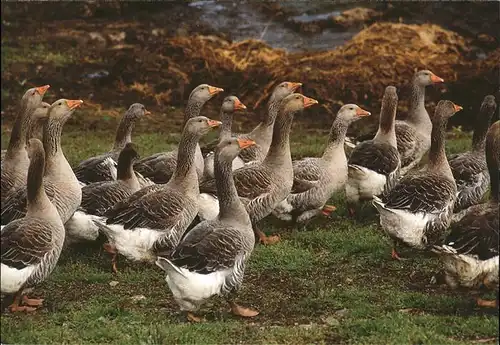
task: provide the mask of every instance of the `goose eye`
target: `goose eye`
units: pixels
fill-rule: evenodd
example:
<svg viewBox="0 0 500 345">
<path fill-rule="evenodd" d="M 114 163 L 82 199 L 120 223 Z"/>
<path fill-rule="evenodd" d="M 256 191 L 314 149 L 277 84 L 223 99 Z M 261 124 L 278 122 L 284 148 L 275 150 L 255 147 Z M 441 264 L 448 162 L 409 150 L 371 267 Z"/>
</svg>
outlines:
<svg viewBox="0 0 500 345">
<path fill-rule="evenodd" d="M 59 102 L 57 105 L 61 106 L 62 104 L 62 102 Z"/>
<path fill-rule="evenodd" d="M 301 97 L 297 96 L 294 98 L 298 99 Z"/>
<path fill-rule="evenodd" d="M 36 92 L 34 91 L 33 90 L 32 95 L 35 95 Z"/>
</svg>

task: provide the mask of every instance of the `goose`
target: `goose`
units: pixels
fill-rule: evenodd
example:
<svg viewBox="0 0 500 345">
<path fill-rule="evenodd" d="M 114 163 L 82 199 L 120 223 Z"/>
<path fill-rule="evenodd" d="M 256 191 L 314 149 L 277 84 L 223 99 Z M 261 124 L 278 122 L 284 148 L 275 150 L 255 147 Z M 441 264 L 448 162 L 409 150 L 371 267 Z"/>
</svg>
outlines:
<svg viewBox="0 0 500 345">
<path fill-rule="evenodd" d="M 41 102 L 41 105 L 33 111 L 30 117 L 28 124 L 28 128 L 26 134 L 26 142 L 32 138 L 38 137 L 48 116 L 48 111 L 51 105 L 45 102 Z M 1 161 L 3 162 L 7 151 L 6 149 L 1 151 Z"/>
<path fill-rule="evenodd" d="M 167 248 L 167 253 L 162 253 L 162 248 L 158 249 L 159 255 L 155 263 L 166 272 L 166 281 L 173 294 L 175 300 L 183 311 L 187 311 L 187 316 L 190 321 L 198 322 L 202 320 L 193 314 L 208 298 L 214 295 L 232 295 L 228 300 L 232 312 L 237 315 L 245 317 L 252 317 L 258 315 L 258 311 L 240 306 L 234 300 L 234 293 L 242 284 L 246 264 L 253 250 L 255 243 L 250 217 L 238 196 L 232 176 L 232 162 L 240 150 L 255 144 L 252 140 L 246 139 L 228 138 L 222 140 L 216 148 L 215 169 L 215 175 L 217 187 L 217 194 L 220 201 L 220 212 L 216 219 L 201 222 L 189 232 L 174 249 Z"/>
<path fill-rule="evenodd" d="M 79 163 L 73 170 L 78 180 L 84 184 L 96 182 L 116 180 L 117 176 L 117 161 L 120 151 L 124 148 L 126 144 L 132 141 L 131 136 L 136 121 L 143 117 L 151 114 L 142 103 L 133 103 L 128 109 L 123 116 L 117 128 L 116 132 L 114 145 L 110 151 L 101 155 L 89 158 Z"/>
<path fill-rule="evenodd" d="M 116 261 L 118 252 L 133 261 L 155 261 L 154 249 L 158 246 L 169 246 L 174 247 L 179 241 L 187 228 L 198 212 L 198 180 L 195 163 L 195 155 L 199 139 L 212 128 L 219 126 L 221 122 L 200 116 L 189 119 L 186 124 L 180 141 L 175 172 L 168 183 L 159 187 L 155 185 L 139 190 L 141 197 L 132 194 L 126 201 L 116 205 L 103 215 L 107 218 L 106 225 L 103 221 L 93 220 L 99 229 L 107 238 L 109 242 L 104 245 L 104 249 L 113 256 L 112 263 L 114 272 L 116 272 Z M 146 190 L 153 189 L 152 193 Z"/>
<path fill-rule="evenodd" d="M 472 140 L 472 150 L 449 158 L 449 163 L 457 185 L 458 195 L 455 204 L 454 212 L 456 213 L 468 207 L 479 203 L 487 191 L 489 178 L 488 171 L 486 164 L 484 151 L 486 135 L 490 121 L 496 109 L 496 104 L 494 96 L 488 94 L 484 99 L 481 105 L 479 117 L 474 132 Z"/>
<path fill-rule="evenodd" d="M 472 206 L 458 223 L 452 224 L 450 233 L 442 245 L 433 246 L 433 252 L 438 254 L 444 267 L 446 283 L 452 288 L 462 287 L 471 288 L 479 288 L 482 284 L 487 288 L 498 291 L 499 277 L 499 183 L 500 153 L 500 121 L 496 121 L 489 129 L 486 141 L 486 159 L 489 172 L 491 190 L 489 202 Z M 477 305 L 487 307 L 498 307 L 497 301 L 490 301 L 477 298 Z"/>
<path fill-rule="evenodd" d="M 344 139 L 349 125 L 362 117 L 369 116 L 369 112 L 354 104 L 346 104 L 340 108 L 331 128 L 327 145 L 322 156 L 317 158 L 308 157 L 293 162 L 293 173 L 294 177 L 292 191 L 278 206 L 272 213 L 282 220 L 290 221 L 294 215 L 298 224 L 321 214 L 328 215 L 336 208 L 330 205 L 325 205 L 329 198 L 338 191 L 345 188 L 348 173 L 347 160 L 344 149 Z"/>
<path fill-rule="evenodd" d="M 150 179 L 156 183 L 161 184 L 167 183 L 170 179 L 174 172 L 177 162 L 178 151 L 176 149 L 172 151 L 158 153 L 140 160 L 134 165 L 134 169 L 145 177 Z M 189 119 L 199 116 L 201 110 L 204 104 L 214 96 L 223 91 L 223 89 L 205 84 L 200 84 L 191 93 L 185 111 L 183 128 Z M 203 179 L 204 161 L 199 144 L 196 145 L 195 163 L 196 169 L 199 179 Z"/>
<path fill-rule="evenodd" d="M 66 235 L 66 245 L 84 240 L 95 241 L 100 233 L 98 227 L 94 224 L 93 220 L 97 220 L 106 221 L 103 217 L 106 211 L 120 201 L 125 199 L 137 191 L 141 188 L 139 181 L 133 170 L 133 164 L 139 157 L 136 146 L 129 141 L 121 151 L 118 158 L 117 171 L 117 179 L 112 181 L 105 181 L 90 183 L 82 188 L 82 201 L 80 206 L 70 219 L 65 223 Z"/>
<path fill-rule="evenodd" d="M 44 95 L 50 86 L 46 85 L 41 87 L 29 88 L 24 94 L 21 100 L 19 111 L 12 129 L 11 135 L 7 150 L 1 166 L 1 202 L 10 194 L 10 192 L 26 184 L 27 173 L 29 165 L 29 161 L 25 147 L 26 145 L 26 136 L 28 131 L 32 113 L 40 106 Z"/>
<path fill-rule="evenodd" d="M 400 159 L 397 147 L 395 128 L 395 121 L 398 99 L 395 86 L 388 86 L 385 91 L 382 101 L 382 105 L 379 120 L 379 127 L 375 137 L 371 140 L 364 141 L 356 146 L 351 153 L 348 163 L 348 177 L 345 190 L 348 207 L 350 215 L 354 217 L 355 211 L 355 205 L 360 201 L 371 201 L 374 196 L 380 196 L 384 191 L 387 192 L 393 187 L 399 177 Z"/>
<path fill-rule="evenodd" d="M 274 89 L 268 102 L 268 111 L 264 121 L 260 122 L 250 133 L 233 134 L 233 136 L 240 138 L 251 139 L 255 141 L 257 145 L 253 145 L 241 151 L 235 161 L 241 165 L 252 162 L 261 161 L 265 158 L 269 149 L 272 140 L 273 128 L 279 109 L 281 101 L 287 96 L 293 93 L 302 86 L 302 83 L 294 82 L 280 82 Z M 205 150 L 212 150 L 218 144 L 219 140 L 214 140 L 205 147 Z"/>
<path fill-rule="evenodd" d="M 235 96 L 229 96 L 224 99 L 220 112 L 222 124 L 221 129 L 219 136 L 220 140 L 222 140 L 231 137 L 231 129 L 232 123 L 233 113 L 238 110 L 244 110 L 248 108 Z M 204 179 L 210 178 L 214 178 L 214 155 L 212 151 L 205 157 L 204 162 Z M 239 169 L 245 164 L 239 157 L 235 157 L 232 163 L 233 170 Z"/>
<path fill-rule="evenodd" d="M 449 225 L 452 212 L 457 193 L 457 188 L 445 154 L 445 137 L 446 125 L 449 118 L 463 108 L 450 101 L 443 100 L 438 103 L 432 121 L 431 147 L 429 154 L 429 164 L 426 171 L 409 174 L 397 182 L 393 189 L 379 198 L 375 196 L 372 202 L 380 215 L 380 225 L 393 241 L 392 257 L 398 260 L 402 259 L 396 249 L 396 243 L 402 243 L 416 249 L 427 249 L 441 240 L 445 230 Z"/>
<path fill-rule="evenodd" d="M 45 181 L 44 185 L 45 191 L 51 201 L 55 206 L 64 224 L 71 217 L 81 203 L 81 187 L 64 155 L 61 145 L 61 137 L 63 126 L 76 109 L 81 106 L 83 100 L 72 100 L 60 99 L 51 104 L 48 114 L 48 118 L 44 125 L 43 136 L 43 143 L 46 155 Z M 25 216 L 27 208 L 27 187 L 23 186 L 12 192 L 2 203 L 1 218 L 2 225 Z"/>
<path fill-rule="evenodd" d="M 26 311 L 24 312 L 32 312 L 42 305 L 44 299 L 31 299 L 24 295 L 25 290 L 31 288 L 44 281 L 51 273 L 58 261 L 65 235 L 64 227 L 56 208 L 50 201 L 44 190 L 43 176 L 45 168 L 45 153 L 42 143 L 37 139 L 29 139 L 27 149 L 30 161 L 27 178 L 27 211 L 25 217 L 11 222 L 3 228 L 0 235 L 1 249 L 1 273 L 0 277 L 2 294 L 15 294 L 14 301 L 9 307 L 10 312 Z M 20 306 L 21 301 L 25 304 Z"/>
<path fill-rule="evenodd" d="M 247 211 L 251 218 L 255 233 L 263 244 L 272 244 L 279 241 L 279 236 L 273 236 L 269 237 L 256 227 L 257 222 L 272 213 L 276 206 L 288 196 L 292 189 L 293 181 L 293 172 L 289 139 L 294 115 L 319 102 L 296 92 L 283 99 L 274 125 L 272 142 L 266 157 L 263 161 L 252 164 L 248 164 L 234 172 L 233 176 L 238 194 L 244 203 Z M 215 179 L 211 179 L 200 182 L 200 193 L 199 215 L 202 220 L 210 220 L 202 215 L 216 217 L 218 213 L 218 205 L 216 183 Z"/>
</svg>

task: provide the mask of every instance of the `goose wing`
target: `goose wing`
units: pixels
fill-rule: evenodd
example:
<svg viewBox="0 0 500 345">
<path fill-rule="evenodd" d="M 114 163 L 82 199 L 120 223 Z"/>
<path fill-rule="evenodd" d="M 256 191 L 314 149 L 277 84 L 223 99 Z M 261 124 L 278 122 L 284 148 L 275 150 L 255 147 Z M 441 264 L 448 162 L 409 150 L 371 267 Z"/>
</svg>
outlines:
<svg viewBox="0 0 500 345">
<path fill-rule="evenodd" d="M 46 223 L 41 218 L 32 218 L 28 219 L 21 219 L 10 223 L 2 229 L 1 236 L 1 263 L 20 270 L 29 266 L 39 264 L 45 255 L 51 251 L 53 243 L 52 237 L 52 233 Z"/>
<path fill-rule="evenodd" d="M 73 171 L 78 180 L 87 184 L 95 182 L 107 181 L 116 180 L 117 174 L 117 155 L 111 152 L 94 157 L 92 157 L 83 161 L 73 168 Z"/>
<path fill-rule="evenodd" d="M 294 177 L 292 189 L 292 193 L 302 193 L 310 189 L 318 184 L 320 180 L 322 174 L 321 169 L 316 158 L 307 158 L 300 160 L 293 162 L 293 169 Z"/>
<path fill-rule="evenodd" d="M 389 144 L 381 143 L 375 143 L 371 140 L 365 141 L 357 145 L 352 152 L 348 162 L 351 165 L 357 165 L 371 170 L 377 173 L 387 176 L 398 168 L 399 160 L 399 154 L 397 149 Z"/>
<path fill-rule="evenodd" d="M 131 190 L 121 181 L 105 181 L 91 184 L 83 187 L 82 190 L 82 198 L 81 207 L 86 213 L 99 216 L 103 215 L 105 211 L 126 198 L 131 195 Z"/>
</svg>

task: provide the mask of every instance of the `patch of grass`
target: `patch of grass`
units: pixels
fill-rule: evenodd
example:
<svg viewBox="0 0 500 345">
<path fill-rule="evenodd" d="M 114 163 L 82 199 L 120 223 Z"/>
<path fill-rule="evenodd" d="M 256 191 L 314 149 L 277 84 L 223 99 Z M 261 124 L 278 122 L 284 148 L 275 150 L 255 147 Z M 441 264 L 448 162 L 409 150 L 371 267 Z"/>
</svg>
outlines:
<svg viewBox="0 0 500 345">
<path fill-rule="evenodd" d="M 33 295 L 45 298 L 44 308 L 30 315 L 4 313 L 1 317 L 2 341 L 7 343 L 80 344 L 104 343 L 112 344 L 231 343 L 260 344 L 470 344 L 478 340 L 490 339 L 489 343 L 497 342 L 498 312 L 477 308 L 470 293 L 450 290 L 444 286 L 429 284 L 430 279 L 439 268 L 435 258 L 407 251 L 402 253 L 410 259 L 404 262 L 390 261 L 390 245 L 386 237 L 378 230 L 376 214 L 367 205 L 358 221 L 347 219 L 342 195 L 333 197 L 331 203 L 339 207 L 331 219 L 317 219 L 299 229 L 273 219 L 265 220 L 262 225 L 264 232 L 281 234 L 282 241 L 274 246 L 256 246 L 248 266 L 244 283 L 238 294 L 239 302 L 260 310 L 260 315 L 251 320 L 239 319 L 229 314 L 224 300 L 215 297 L 199 311 L 207 320 L 204 324 L 187 324 L 166 285 L 164 273 L 154 265 L 130 263 L 119 257 L 119 274 L 111 273 L 110 260 L 97 243 L 84 247 L 69 248 L 63 252 L 58 265 L 48 280 L 36 288 Z M 110 149 L 114 133 L 103 130 L 80 132 L 70 128 L 63 134 L 63 148 L 71 164 Z M 142 134 L 137 130 L 133 136 L 143 156 L 170 148 L 179 140 L 178 132 Z M 324 147 L 328 133 L 304 135 L 294 131 L 292 148 L 295 156 L 318 155 Z M 470 146 L 470 136 L 461 136 L 447 140 L 448 153 L 456 153 Z M 8 135 L 2 135 L 2 148 L 6 147 Z"/>
<path fill-rule="evenodd" d="M 74 57 L 70 54 L 64 54 L 52 51 L 42 44 L 27 46 L 26 44 L 19 48 L 18 47 L 2 46 L 1 54 L 2 64 L 2 72 L 8 69 L 12 64 L 17 63 L 30 64 L 35 63 L 48 64 L 46 63 L 52 64 L 57 67 L 61 67 L 74 62 Z"/>
</svg>

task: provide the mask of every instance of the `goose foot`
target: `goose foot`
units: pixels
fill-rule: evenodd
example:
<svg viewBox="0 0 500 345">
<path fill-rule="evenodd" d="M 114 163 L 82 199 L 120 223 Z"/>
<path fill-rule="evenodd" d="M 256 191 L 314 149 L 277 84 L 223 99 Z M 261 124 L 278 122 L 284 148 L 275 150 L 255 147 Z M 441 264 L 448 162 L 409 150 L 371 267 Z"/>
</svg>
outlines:
<svg viewBox="0 0 500 345">
<path fill-rule="evenodd" d="M 322 208 L 321 212 L 324 216 L 329 217 L 332 212 L 336 210 L 336 207 L 332 205 L 326 205 Z"/>
<path fill-rule="evenodd" d="M 116 248 L 112 245 L 108 243 L 105 243 L 103 246 L 104 250 L 112 255 L 111 261 L 113 274 L 118 272 L 117 267 L 117 255 Z"/>
<path fill-rule="evenodd" d="M 267 236 L 265 233 L 260 230 L 256 229 L 255 231 L 259 239 L 259 242 L 265 245 L 269 245 L 274 244 L 280 241 L 280 236 L 278 235 Z"/>
<path fill-rule="evenodd" d="M 243 317 L 253 317 L 258 315 L 259 313 L 258 311 L 250 308 L 243 307 L 239 305 L 234 302 L 229 302 L 231 308 L 231 312 L 235 315 L 237 315 Z"/>
<path fill-rule="evenodd" d="M 34 307 L 38 307 L 42 305 L 44 300 L 45 299 L 31 299 L 24 295 L 22 300 L 23 304 L 27 305 L 28 306 Z"/>
<path fill-rule="evenodd" d="M 407 259 L 403 258 L 402 258 L 396 250 L 395 248 L 392 248 L 392 252 L 391 253 L 392 259 L 400 261 L 403 261 Z"/>
<path fill-rule="evenodd" d="M 191 312 L 187 312 L 187 317 L 188 321 L 193 322 L 200 323 L 204 321 L 203 318 L 199 317 L 195 315 Z"/>
<path fill-rule="evenodd" d="M 38 308 L 27 306 L 21 306 L 19 305 L 21 297 L 22 292 L 18 292 L 15 296 L 12 304 L 8 306 L 9 311 L 13 313 L 16 312 L 32 312 L 36 310 Z"/>
<path fill-rule="evenodd" d="M 496 308 L 497 306 L 497 300 L 486 300 L 481 298 L 477 298 L 476 301 L 476 302 L 479 307 Z"/>
</svg>

